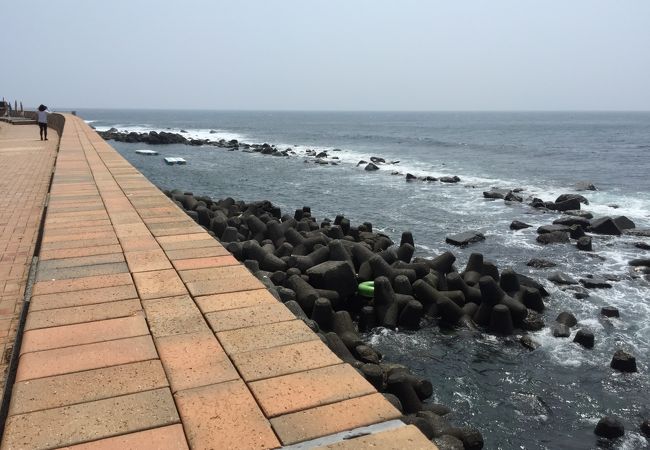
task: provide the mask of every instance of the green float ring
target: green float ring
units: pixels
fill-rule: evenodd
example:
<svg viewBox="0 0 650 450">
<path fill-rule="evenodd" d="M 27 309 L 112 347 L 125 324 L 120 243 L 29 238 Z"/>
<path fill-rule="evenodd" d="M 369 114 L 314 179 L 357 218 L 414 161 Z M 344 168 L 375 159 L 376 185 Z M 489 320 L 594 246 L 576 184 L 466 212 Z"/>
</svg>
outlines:
<svg viewBox="0 0 650 450">
<path fill-rule="evenodd" d="M 367 281 L 360 283 L 358 286 L 358 294 L 362 296 L 371 298 L 374 297 L 374 281 Z"/>
</svg>

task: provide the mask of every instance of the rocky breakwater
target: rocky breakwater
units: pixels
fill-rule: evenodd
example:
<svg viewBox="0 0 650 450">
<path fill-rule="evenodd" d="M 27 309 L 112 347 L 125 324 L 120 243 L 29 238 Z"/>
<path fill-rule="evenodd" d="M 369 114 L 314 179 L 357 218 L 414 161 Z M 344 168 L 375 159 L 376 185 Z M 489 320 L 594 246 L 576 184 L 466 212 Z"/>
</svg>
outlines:
<svg viewBox="0 0 650 450">
<path fill-rule="evenodd" d="M 165 193 L 251 270 L 279 300 L 308 325 L 343 360 L 350 363 L 404 412 L 406 421 L 417 425 L 432 439 L 457 439 L 467 444 L 464 448 L 478 448 L 480 434 L 474 429 L 453 427 L 444 417 L 449 412 L 447 408 L 427 402 L 436 388 L 430 381 L 412 374 L 407 368 L 383 361 L 381 354 L 363 339 L 363 334 L 378 326 L 398 330 L 417 329 L 423 324 L 451 329 L 458 327 L 505 336 L 516 335 L 530 349 L 535 345 L 525 332 L 543 328 L 544 297 L 548 294 L 541 284 L 510 269 L 500 270 L 494 262 L 488 261 L 479 253 L 472 254 L 463 270 L 457 270 L 455 257 L 450 251 L 431 258 L 414 258 L 415 246 L 412 234 L 404 231 L 398 246 L 386 235 L 374 231 L 371 222 L 355 226 L 342 215 L 318 222 L 307 206 L 287 215 L 268 201 L 247 203 L 228 198 L 219 201 L 174 190 Z M 371 290 L 359 288 L 360 283 L 371 286 Z"/>
</svg>

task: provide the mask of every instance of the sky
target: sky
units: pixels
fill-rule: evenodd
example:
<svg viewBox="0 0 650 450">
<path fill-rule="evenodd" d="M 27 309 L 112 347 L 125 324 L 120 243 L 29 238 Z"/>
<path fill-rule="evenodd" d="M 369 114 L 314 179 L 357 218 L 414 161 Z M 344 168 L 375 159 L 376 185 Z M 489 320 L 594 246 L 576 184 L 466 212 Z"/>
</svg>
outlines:
<svg viewBox="0 0 650 450">
<path fill-rule="evenodd" d="M 51 107 L 250 110 L 405 110 L 409 111 L 580 110 L 650 110 L 650 0 L 445 0 L 181 0 L 52 0 L 0 1 L 3 34 L 0 96 L 25 102 L 25 107 L 44 103 Z"/>
</svg>

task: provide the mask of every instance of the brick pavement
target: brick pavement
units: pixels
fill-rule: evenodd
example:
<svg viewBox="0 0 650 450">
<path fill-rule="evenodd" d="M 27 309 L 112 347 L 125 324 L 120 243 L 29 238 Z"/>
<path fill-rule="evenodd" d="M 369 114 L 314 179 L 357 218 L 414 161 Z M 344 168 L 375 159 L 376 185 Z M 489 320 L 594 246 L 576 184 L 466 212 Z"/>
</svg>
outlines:
<svg viewBox="0 0 650 450">
<path fill-rule="evenodd" d="M 27 280 L 34 251 L 58 144 L 58 135 L 54 132 L 50 132 L 50 141 L 40 141 L 37 125 L 14 126 L 7 123 L 0 123 L 0 213 L 0 350 L 0 389 L 4 388 L 9 361 L 13 348 Z"/>
<path fill-rule="evenodd" d="M 262 284 L 81 120 L 67 115 L 46 218 L 39 266 L 10 408 L 1 448 L 154 449 L 272 449 L 398 418 L 401 414 L 354 369 L 337 358 L 317 336 L 266 291 Z M 415 427 L 405 426 L 336 443 L 324 448 L 436 449 Z"/>
</svg>

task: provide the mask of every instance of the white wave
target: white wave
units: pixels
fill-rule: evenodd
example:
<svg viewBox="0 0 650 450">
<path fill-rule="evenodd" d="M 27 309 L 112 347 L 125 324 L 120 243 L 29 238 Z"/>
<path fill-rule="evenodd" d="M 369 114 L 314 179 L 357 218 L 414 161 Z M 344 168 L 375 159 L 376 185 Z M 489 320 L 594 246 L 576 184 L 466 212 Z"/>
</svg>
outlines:
<svg viewBox="0 0 650 450">
<path fill-rule="evenodd" d="M 242 142 L 247 140 L 245 135 L 226 130 L 214 129 L 194 129 L 190 128 L 186 129 L 174 128 L 157 128 L 146 125 L 129 125 L 116 124 L 108 126 L 96 126 L 97 131 L 106 131 L 111 128 L 115 128 L 119 131 L 129 133 L 129 132 L 146 133 L 151 131 L 160 132 L 168 132 L 180 134 L 189 139 L 207 139 L 213 141 L 218 141 L 222 139 L 228 141 L 235 139 Z"/>
</svg>

